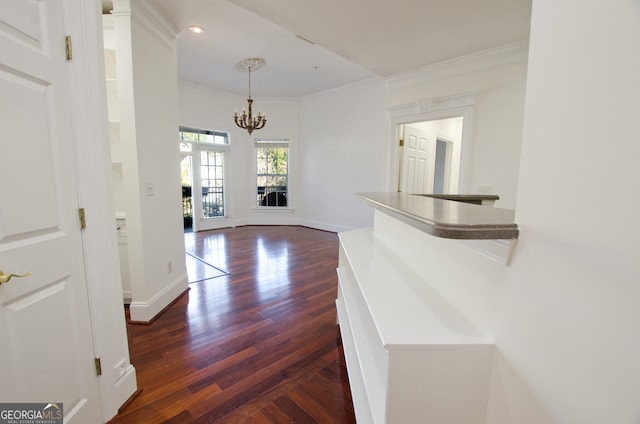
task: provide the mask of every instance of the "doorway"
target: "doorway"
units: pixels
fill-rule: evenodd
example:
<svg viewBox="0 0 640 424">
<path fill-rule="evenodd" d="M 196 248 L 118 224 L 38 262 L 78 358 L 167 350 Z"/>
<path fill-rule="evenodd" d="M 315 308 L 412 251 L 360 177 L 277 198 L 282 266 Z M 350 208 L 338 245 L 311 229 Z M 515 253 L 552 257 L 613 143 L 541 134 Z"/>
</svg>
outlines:
<svg viewBox="0 0 640 424">
<path fill-rule="evenodd" d="M 462 132 L 464 121 L 463 116 L 402 124 L 397 125 L 400 141 L 398 183 L 399 192 L 416 193 L 458 194 L 462 138 Z"/>
<path fill-rule="evenodd" d="M 183 221 L 185 232 L 210 230 L 227 226 L 227 211 L 225 199 L 226 175 L 225 167 L 226 155 L 230 148 L 228 134 L 223 132 L 191 128 L 181 126 L 179 130 L 180 134 L 181 170 Z"/>
</svg>

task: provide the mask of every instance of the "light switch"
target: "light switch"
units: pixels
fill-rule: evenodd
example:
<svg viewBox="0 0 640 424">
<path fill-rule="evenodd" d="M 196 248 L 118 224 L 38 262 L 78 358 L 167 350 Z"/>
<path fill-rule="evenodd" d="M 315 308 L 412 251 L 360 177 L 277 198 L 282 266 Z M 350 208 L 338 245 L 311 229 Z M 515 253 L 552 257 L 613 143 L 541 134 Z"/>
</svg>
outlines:
<svg viewBox="0 0 640 424">
<path fill-rule="evenodd" d="M 154 196 L 155 195 L 154 184 L 152 181 L 146 181 L 144 184 L 145 196 L 150 197 Z"/>
</svg>

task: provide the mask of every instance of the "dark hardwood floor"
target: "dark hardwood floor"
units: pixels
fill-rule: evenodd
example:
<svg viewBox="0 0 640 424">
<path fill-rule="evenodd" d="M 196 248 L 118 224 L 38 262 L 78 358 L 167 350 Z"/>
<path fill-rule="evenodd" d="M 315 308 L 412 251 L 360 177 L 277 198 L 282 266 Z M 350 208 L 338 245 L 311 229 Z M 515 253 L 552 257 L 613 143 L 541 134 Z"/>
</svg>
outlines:
<svg viewBox="0 0 640 424">
<path fill-rule="evenodd" d="M 276 226 L 249 226 L 184 235 L 188 253 L 217 268 L 223 275 L 190 284 L 190 290 L 150 325 L 127 324 L 132 365 L 136 367 L 140 393 L 112 420 L 110 424 L 133 423 L 355 423 L 335 308 L 338 243 L 336 234 L 302 227 Z"/>
</svg>

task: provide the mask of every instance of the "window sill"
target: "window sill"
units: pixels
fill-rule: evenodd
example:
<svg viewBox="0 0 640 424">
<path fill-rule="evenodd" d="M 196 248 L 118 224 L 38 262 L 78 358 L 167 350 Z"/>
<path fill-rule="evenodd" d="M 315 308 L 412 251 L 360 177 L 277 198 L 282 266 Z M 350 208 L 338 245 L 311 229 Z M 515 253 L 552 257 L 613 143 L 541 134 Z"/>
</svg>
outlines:
<svg viewBox="0 0 640 424">
<path fill-rule="evenodd" d="M 286 207 L 272 207 L 264 206 L 266 207 L 253 208 L 249 209 L 253 212 L 264 213 L 288 213 L 292 214 L 296 211 L 292 208 Z"/>
<path fill-rule="evenodd" d="M 219 216 L 205 217 L 199 218 L 200 222 L 212 221 L 219 220 L 225 220 L 230 218 L 226 215 L 223 216 Z"/>
</svg>

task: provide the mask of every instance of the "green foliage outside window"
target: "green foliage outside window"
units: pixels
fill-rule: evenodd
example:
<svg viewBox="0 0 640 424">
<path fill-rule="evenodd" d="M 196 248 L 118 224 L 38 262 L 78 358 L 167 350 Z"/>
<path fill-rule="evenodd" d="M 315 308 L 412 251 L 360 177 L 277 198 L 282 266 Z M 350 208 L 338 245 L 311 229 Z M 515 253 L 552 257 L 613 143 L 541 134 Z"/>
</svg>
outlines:
<svg viewBox="0 0 640 424">
<path fill-rule="evenodd" d="M 288 157 L 289 151 L 288 147 L 270 147 L 266 146 L 256 146 L 256 152 L 257 166 L 258 206 L 272 206 L 287 207 L 288 176 L 288 168 L 289 162 Z"/>
</svg>

